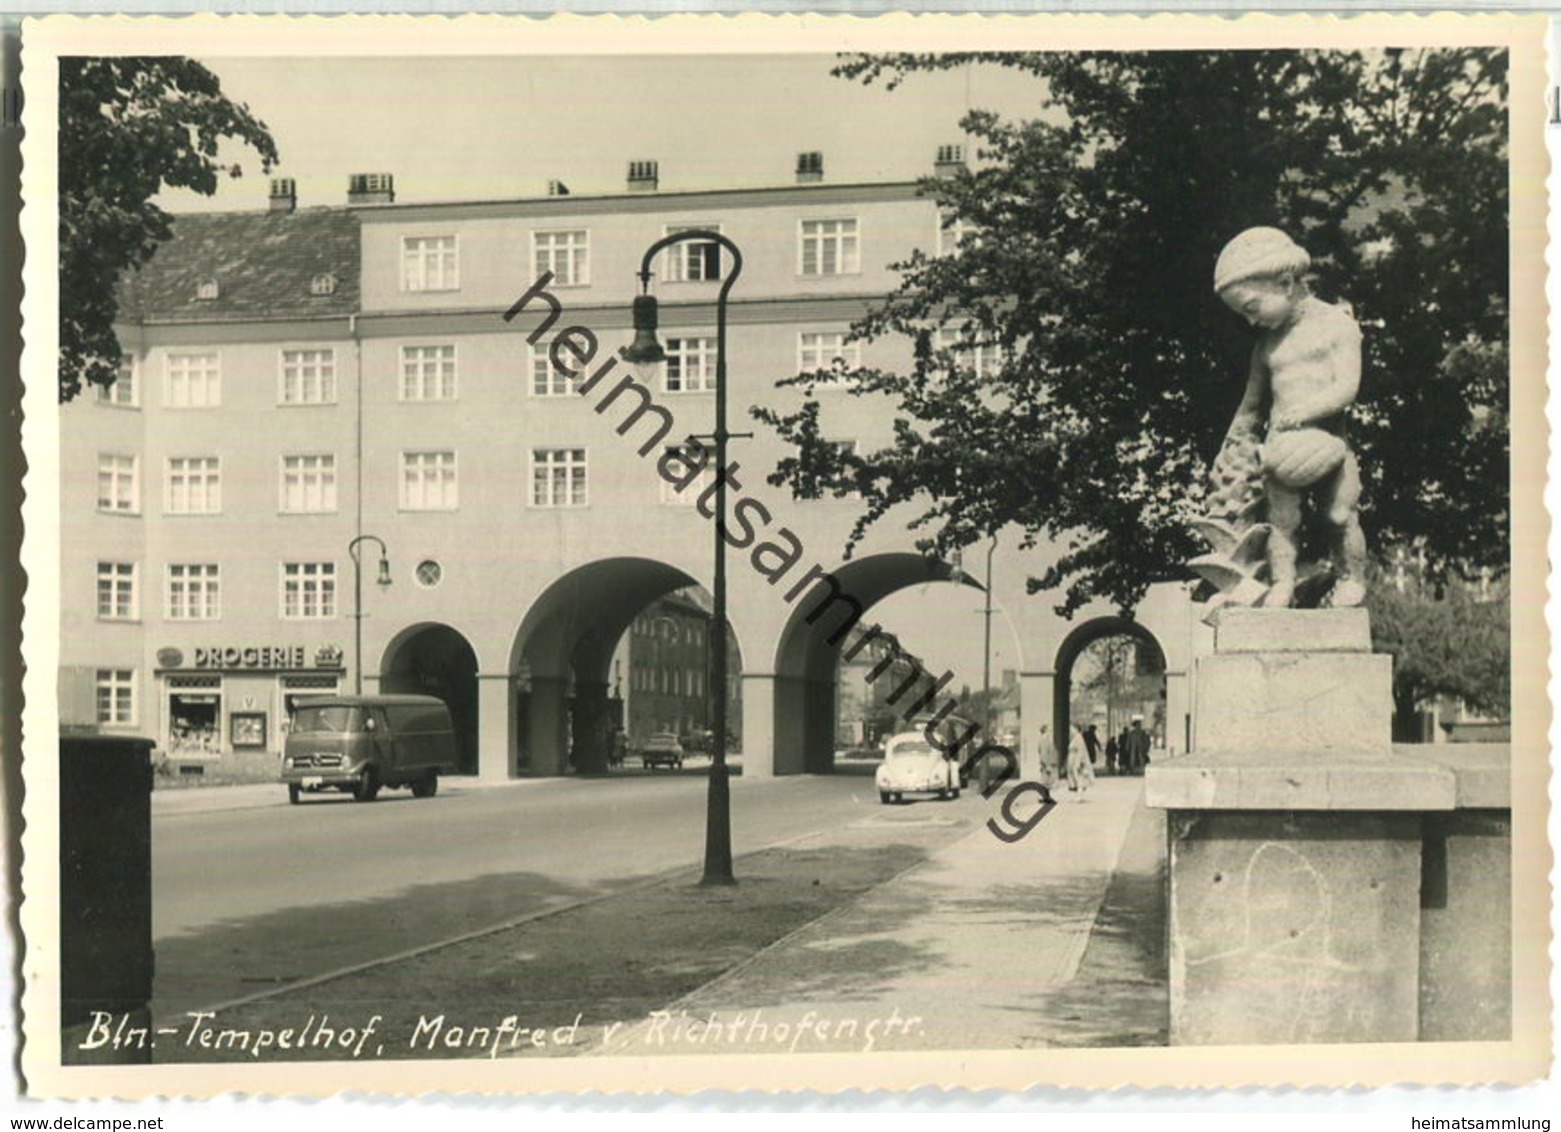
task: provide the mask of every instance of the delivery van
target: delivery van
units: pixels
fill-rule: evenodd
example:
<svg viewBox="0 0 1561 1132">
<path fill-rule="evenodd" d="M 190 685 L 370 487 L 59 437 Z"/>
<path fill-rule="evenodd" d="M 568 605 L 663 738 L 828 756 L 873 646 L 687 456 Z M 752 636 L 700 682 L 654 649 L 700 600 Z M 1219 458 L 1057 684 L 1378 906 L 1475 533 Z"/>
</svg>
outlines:
<svg viewBox="0 0 1561 1132">
<path fill-rule="evenodd" d="M 299 701 L 286 739 L 281 776 L 292 804 L 297 804 L 304 793 L 339 791 L 349 793 L 359 802 L 373 801 L 381 788 L 409 788 L 416 797 L 431 797 L 437 792 L 439 775 L 457 770 L 457 747 L 450 713 L 444 702 L 434 697 L 418 695 L 308 697 Z"/>
</svg>

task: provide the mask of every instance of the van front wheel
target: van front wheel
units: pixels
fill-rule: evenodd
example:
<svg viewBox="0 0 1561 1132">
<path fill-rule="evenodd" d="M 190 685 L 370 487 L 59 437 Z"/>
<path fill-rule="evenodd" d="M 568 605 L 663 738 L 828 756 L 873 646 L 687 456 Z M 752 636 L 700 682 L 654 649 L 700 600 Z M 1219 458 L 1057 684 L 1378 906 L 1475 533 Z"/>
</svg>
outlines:
<svg viewBox="0 0 1561 1132">
<path fill-rule="evenodd" d="M 377 796 L 380 786 L 377 772 L 372 766 L 365 769 L 354 790 L 354 799 L 359 802 L 372 802 Z"/>
<path fill-rule="evenodd" d="M 424 777 L 414 782 L 411 788 L 414 796 L 420 798 L 426 798 L 434 796 L 437 792 L 438 786 L 438 778 L 436 772 L 431 772 Z"/>
</svg>

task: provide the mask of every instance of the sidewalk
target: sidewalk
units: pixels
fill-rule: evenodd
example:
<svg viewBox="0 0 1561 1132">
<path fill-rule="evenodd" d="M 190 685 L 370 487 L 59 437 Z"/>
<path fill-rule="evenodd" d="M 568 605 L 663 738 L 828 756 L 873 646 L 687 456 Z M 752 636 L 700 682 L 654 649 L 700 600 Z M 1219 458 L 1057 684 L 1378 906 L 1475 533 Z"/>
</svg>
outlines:
<svg viewBox="0 0 1561 1132">
<path fill-rule="evenodd" d="M 1163 815 L 1141 806 L 1142 778 L 1105 778 L 1082 801 L 1062 788 L 1053 812 L 1022 841 L 1006 845 L 982 826 L 918 866 L 792 934 L 648 1019 L 621 1031 L 593 1053 L 616 1055 L 1018 1048 L 1061 1045 L 1141 1045 L 1163 1043 L 1166 1023 L 1163 977 Z M 1001 794 L 986 802 L 977 795 L 960 802 L 997 814 Z M 869 823 L 904 820 L 905 810 L 887 808 Z"/>
</svg>

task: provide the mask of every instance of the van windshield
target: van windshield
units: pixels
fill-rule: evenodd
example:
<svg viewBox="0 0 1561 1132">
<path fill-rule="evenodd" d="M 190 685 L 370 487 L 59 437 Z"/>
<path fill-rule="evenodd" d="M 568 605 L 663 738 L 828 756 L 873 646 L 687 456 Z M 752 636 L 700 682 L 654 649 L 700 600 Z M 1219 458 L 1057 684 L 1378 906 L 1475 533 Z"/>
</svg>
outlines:
<svg viewBox="0 0 1561 1132">
<path fill-rule="evenodd" d="M 292 727 L 293 733 L 316 733 L 339 734 L 361 731 L 361 709 L 350 706 L 335 705 L 331 706 L 301 706 L 296 711 Z"/>
</svg>

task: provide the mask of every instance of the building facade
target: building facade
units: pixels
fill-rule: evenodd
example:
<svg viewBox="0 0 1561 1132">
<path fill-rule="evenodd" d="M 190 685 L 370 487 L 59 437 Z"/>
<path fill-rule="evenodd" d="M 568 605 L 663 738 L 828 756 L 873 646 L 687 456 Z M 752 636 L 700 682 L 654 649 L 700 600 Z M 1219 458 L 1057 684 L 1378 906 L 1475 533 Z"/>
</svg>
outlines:
<svg viewBox="0 0 1561 1132">
<path fill-rule="evenodd" d="M 742 433 L 749 406 L 794 407 L 803 394 L 776 381 L 816 371 L 825 435 L 870 450 L 892 437 L 890 406 L 849 392 L 853 368 L 906 364 L 906 342 L 848 343 L 849 325 L 898 282 L 891 265 L 917 250 L 946 253 L 950 236 L 914 181 L 834 186 L 818 161 L 777 188 L 658 193 L 653 162 L 635 162 L 622 194 L 397 205 L 389 175 L 354 176 L 346 204 L 299 209 L 285 180 L 255 212 L 183 216 L 152 262 L 124 287 L 122 383 L 62 407 L 62 722 L 132 732 L 210 752 L 279 749 L 295 697 L 327 691 L 424 691 L 446 698 L 457 722 L 465 771 L 498 778 L 605 766 L 614 660 L 626 632 L 654 601 L 711 581 L 710 469 L 673 484 L 665 469 L 712 427 L 717 291 L 738 265 L 719 245 L 694 240 L 666 250 L 653 270 L 667 364 L 640 389 L 622 387 L 626 366 L 596 384 L 564 373 L 588 338 L 600 347 L 591 370 L 606 371 L 629 340 L 641 255 L 657 239 L 686 228 L 714 228 L 742 249 L 729 307 L 730 428 Z M 861 508 L 853 499 L 796 500 L 764 483 L 786 448 L 764 429 L 732 443 L 733 476 L 765 524 L 748 545 L 729 551 L 730 608 L 746 774 L 826 770 L 833 760 L 838 632 L 852 597 L 863 609 L 900 588 L 959 577 L 949 565 L 924 557 L 894 515 L 874 526 L 849 562 L 840 557 Z M 1039 722 L 1067 716 L 1067 696 L 1054 694 L 1079 648 L 1111 618 L 1105 610 L 1065 623 L 1023 583 L 1045 566 L 1046 550 L 999 553 L 993 590 L 1025 659 L 1020 674 L 1024 759 L 1034 766 Z M 1188 660 L 1198 632 L 1183 590 L 1165 586 L 1138 610 L 1139 630 L 1154 635 L 1167 657 L 1168 711 L 1191 732 Z"/>
</svg>

